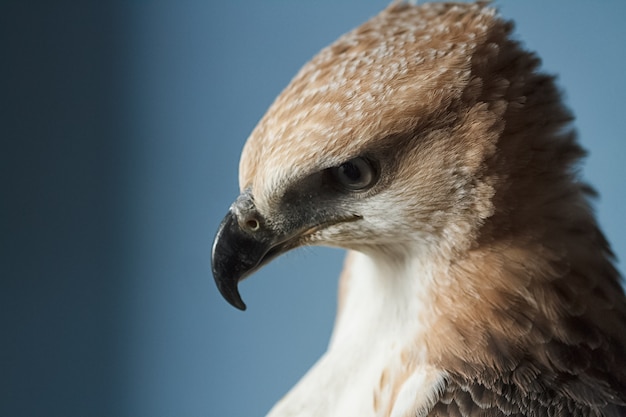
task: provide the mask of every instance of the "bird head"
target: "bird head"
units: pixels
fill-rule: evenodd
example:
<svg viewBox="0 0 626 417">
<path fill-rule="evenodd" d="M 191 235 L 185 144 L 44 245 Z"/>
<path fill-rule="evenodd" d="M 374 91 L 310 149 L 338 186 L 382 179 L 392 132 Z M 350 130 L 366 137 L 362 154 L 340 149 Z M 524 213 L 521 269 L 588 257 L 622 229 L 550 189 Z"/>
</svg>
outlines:
<svg viewBox="0 0 626 417">
<path fill-rule="evenodd" d="M 280 254 L 303 245 L 324 245 L 345 248 L 392 259 L 421 255 L 450 256 L 474 243 L 487 219 L 494 214 L 493 200 L 503 173 L 497 170 L 504 163 L 493 155 L 506 126 L 507 113 L 519 111 L 526 94 L 511 75 L 529 78 L 538 61 L 508 38 L 512 25 L 496 17 L 494 10 L 482 4 L 460 5 L 432 4 L 427 8 L 394 3 L 379 15 L 340 38 L 307 63 L 275 101 L 247 140 L 240 162 L 240 194 L 223 221 L 214 242 L 212 260 L 214 278 L 222 294 L 234 306 L 245 309 L 237 288 L 238 282 Z"/>
</svg>

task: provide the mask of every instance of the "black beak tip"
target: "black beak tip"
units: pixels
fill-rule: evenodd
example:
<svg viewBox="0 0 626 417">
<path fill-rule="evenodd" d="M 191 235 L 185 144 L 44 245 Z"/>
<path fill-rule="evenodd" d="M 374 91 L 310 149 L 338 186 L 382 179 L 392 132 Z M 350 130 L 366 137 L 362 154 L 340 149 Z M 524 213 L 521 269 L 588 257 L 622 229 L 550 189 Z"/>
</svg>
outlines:
<svg viewBox="0 0 626 417">
<path fill-rule="evenodd" d="M 245 311 L 247 308 L 247 307 L 244 302 L 242 302 L 241 297 L 237 303 L 231 303 L 232 305 L 241 311 Z"/>
<path fill-rule="evenodd" d="M 246 311 L 246 305 L 243 301 L 239 292 L 236 284 L 232 286 L 228 285 L 227 286 L 221 285 L 225 282 L 214 278 L 220 293 L 227 302 L 236 308 L 242 311 Z M 214 275 L 215 277 L 215 270 Z"/>
<path fill-rule="evenodd" d="M 242 311 L 245 311 L 247 307 L 245 303 L 243 301 L 237 289 L 233 291 L 228 293 L 223 291 L 220 291 L 222 295 L 229 304 Z"/>
</svg>

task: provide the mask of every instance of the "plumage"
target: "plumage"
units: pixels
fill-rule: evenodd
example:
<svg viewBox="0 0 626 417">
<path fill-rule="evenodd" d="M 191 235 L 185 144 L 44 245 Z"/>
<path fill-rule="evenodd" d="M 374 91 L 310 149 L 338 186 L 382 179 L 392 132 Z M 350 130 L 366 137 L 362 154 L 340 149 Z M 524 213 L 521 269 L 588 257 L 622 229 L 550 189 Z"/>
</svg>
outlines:
<svg viewBox="0 0 626 417">
<path fill-rule="evenodd" d="M 350 250 L 340 280 L 338 315 L 328 352 L 270 412 L 270 417 L 349 416 L 626 416 L 626 297 L 607 242 L 598 227 L 588 201 L 594 192 L 577 178 L 577 165 L 584 152 L 577 143 L 570 112 L 564 107 L 553 78 L 539 71 L 539 59 L 512 37 L 513 26 L 487 4 L 392 4 L 377 16 L 337 40 L 306 64 L 272 105 L 246 142 L 240 165 L 240 194 L 220 227 L 213 248 L 213 272 L 220 291 L 235 307 L 244 308 L 236 284 L 283 252 L 304 245 L 332 245 Z"/>
</svg>

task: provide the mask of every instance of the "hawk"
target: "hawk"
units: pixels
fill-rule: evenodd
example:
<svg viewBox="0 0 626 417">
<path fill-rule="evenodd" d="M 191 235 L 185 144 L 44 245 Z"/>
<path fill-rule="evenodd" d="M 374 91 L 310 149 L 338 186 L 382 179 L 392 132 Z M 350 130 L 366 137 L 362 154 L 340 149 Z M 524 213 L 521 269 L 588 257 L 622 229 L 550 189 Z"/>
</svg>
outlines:
<svg viewBox="0 0 626 417">
<path fill-rule="evenodd" d="M 304 245 L 329 245 L 350 250 L 340 280 L 338 315 L 328 350 L 305 376 L 268 414 L 272 417 L 547 416 L 626 416 L 626 298 L 609 246 L 595 220 L 589 201 L 594 192 L 577 177 L 576 169 L 584 153 L 576 140 L 571 113 L 565 108 L 553 77 L 539 71 L 540 60 L 512 37 L 513 26 L 486 3 L 408 5 L 396 2 L 366 23 L 343 36 L 308 62 L 270 107 L 245 144 L 240 165 L 241 192 L 218 229 L 212 252 L 212 271 L 221 294 L 237 308 L 245 309 L 236 284 L 282 253 Z"/>
</svg>

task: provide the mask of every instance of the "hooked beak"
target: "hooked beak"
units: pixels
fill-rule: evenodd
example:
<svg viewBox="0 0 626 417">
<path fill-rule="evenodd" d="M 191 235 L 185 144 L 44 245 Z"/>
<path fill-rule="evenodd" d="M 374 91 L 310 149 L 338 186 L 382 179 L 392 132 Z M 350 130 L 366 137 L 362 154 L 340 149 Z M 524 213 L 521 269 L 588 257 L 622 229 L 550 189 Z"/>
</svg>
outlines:
<svg viewBox="0 0 626 417">
<path fill-rule="evenodd" d="M 267 233 L 252 234 L 240 227 L 235 214 L 230 210 L 220 225 L 213 244 L 212 253 L 212 271 L 217 287 L 224 298 L 232 305 L 241 310 L 245 310 L 246 306 L 242 299 L 238 290 L 238 283 L 268 262 L 285 251 L 285 246 L 278 243 Z"/>
<path fill-rule="evenodd" d="M 299 245 L 300 234 L 282 233 L 271 230 L 259 215 L 249 194 L 244 192 L 235 202 L 219 226 L 212 248 L 212 271 L 217 286 L 224 299 L 238 309 L 245 310 L 247 305 L 242 301 L 238 288 L 238 283 L 281 254 Z"/>
<path fill-rule="evenodd" d="M 227 302 L 241 310 L 245 310 L 246 306 L 242 299 L 238 290 L 238 283 L 278 256 L 307 242 L 309 237 L 318 231 L 334 224 L 359 220 L 361 216 L 354 214 L 320 217 L 305 210 L 294 210 L 291 214 L 290 222 L 286 216 L 279 223 L 281 227 L 269 225 L 258 212 L 250 193 L 246 191 L 238 197 L 219 226 L 212 248 L 212 271 L 218 289 Z"/>
</svg>

